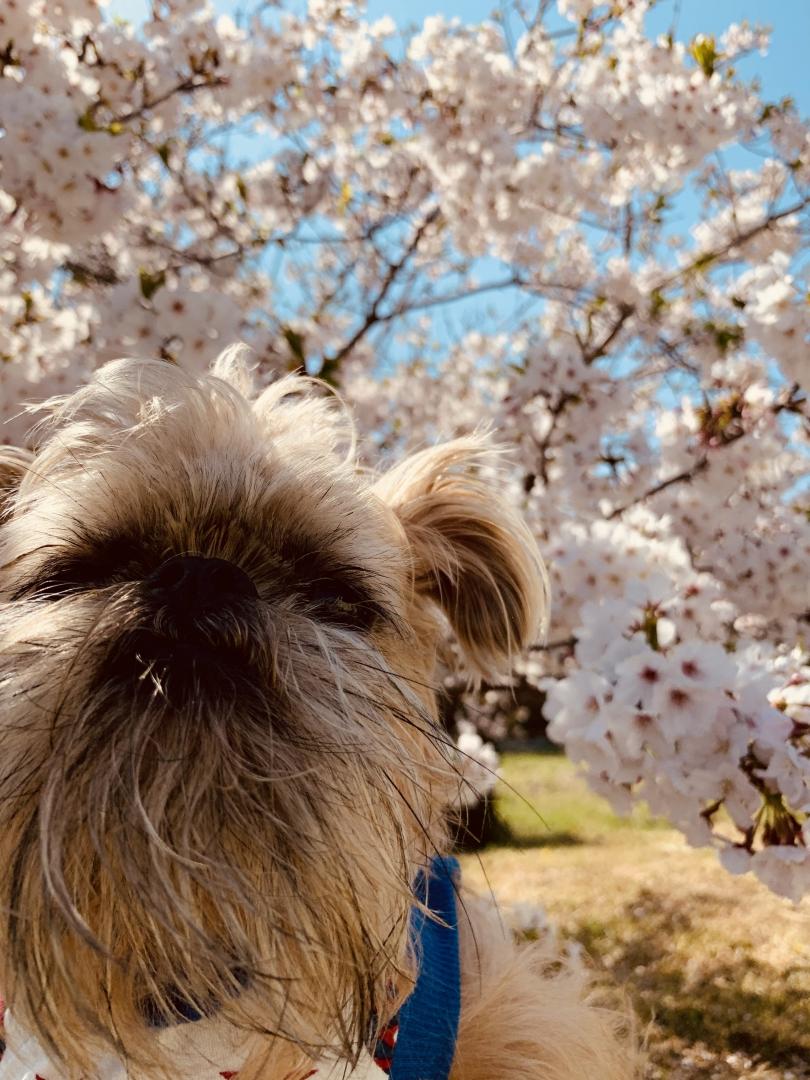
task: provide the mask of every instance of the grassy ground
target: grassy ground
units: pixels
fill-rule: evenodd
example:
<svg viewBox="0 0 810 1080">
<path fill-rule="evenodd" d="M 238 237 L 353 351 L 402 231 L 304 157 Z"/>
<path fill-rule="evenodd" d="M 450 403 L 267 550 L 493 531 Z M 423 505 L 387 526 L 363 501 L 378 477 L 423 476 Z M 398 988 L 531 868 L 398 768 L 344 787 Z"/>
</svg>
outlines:
<svg viewBox="0 0 810 1080">
<path fill-rule="evenodd" d="M 667 1077 L 673 1080 L 810 1080 L 810 900 L 797 907 L 775 896 L 750 876 L 732 878 L 721 868 L 712 852 L 691 850 L 677 833 L 638 810 L 630 820 L 616 818 L 606 803 L 589 792 L 566 759 L 550 755 L 515 754 L 504 760 L 504 777 L 537 811 L 501 785 L 497 809 L 512 831 L 513 841 L 465 858 L 465 879 L 484 890 L 491 886 L 501 902 L 532 901 L 541 903 L 563 936 L 582 942 L 609 994 L 616 985 L 628 995 L 649 1032 L 650 1080 Z"/>
</svg>

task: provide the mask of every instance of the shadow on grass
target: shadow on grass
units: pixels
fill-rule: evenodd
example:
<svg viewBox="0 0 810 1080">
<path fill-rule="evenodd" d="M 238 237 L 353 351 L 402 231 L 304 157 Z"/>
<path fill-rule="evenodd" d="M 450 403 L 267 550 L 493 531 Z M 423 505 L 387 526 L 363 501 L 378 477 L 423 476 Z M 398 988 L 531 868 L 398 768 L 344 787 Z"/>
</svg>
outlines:
<svg viewBox="0 0 810 1080">
<path fill-rule="evenodd" d="M 550 847 L 572 847 L 594 842 L 593 838 L 587 838 L 572 829 L 547 824 L 540 813 L 532 810 L 538 820 L 532 822 L 534 828 L 528 832 L 524 828 L 519 831 L 513 829 L 508 819 L 502 811 L 497 800 L 487 798 L 472 806 L 465 809 L 451 825 L 455 834 L 455 848 L 460 851 L 474 851 L 486 847 L 493 847 L 528 850 Z"/>
<path fill-rule="evenodd" d="M 586 844 L 592 846 L 596 843 L 592 838 L 588 839 L 572 831 L 551 829 L 545 834 L 538 834 L 530 836 L 512 834 L 499 842 L 499 846 L 516 850 L 530 850 L 551 847 L 574 847 Z"/>
<path fill-rule="evenodd" d="M 690 1045 L 701 1044 L 718 1055 L 740 1052 L 770 1066 L 789 1067 L 810 1060 L 810 1018 L 807 989 L 808 970 L 799 964 L 776 968 L 753 957 L 744 947 L 726 947 L 723 955 L 707 954 L 705 942 L 690 947 L 690 937 L 697 942 L 702 916 L 717 914 L 718 896 L 709 894 L 690 897 L 688 906 L 643 888 L 636 899 L 626 905 L 623 918 L 608 922 L 582 920 L 573 931 L 592 957 L 608 961 L 611 977 L 626 985 L 643 1022 L 652 1020 L 662 1035 Z"/>
<path fill-rule="evenodd" d="M 669 827 L 666 823 L 653 817 L 645 806 L 637 806 L 631 815 L 623 817 L 617 815 L 606 800 L 592 791 L 570 761 L 557 753 L 525 753 L 508 755 L 503 760 L 503 781 L 496 790 L 494 801 L 497 815 L 508 825 L 510 836 L 492 836 L 489 841 L 505 846 L 525 848 L 570 847 L 580 844 L 602 844 L 629 831 L 651 831 Z"/>
</svg>

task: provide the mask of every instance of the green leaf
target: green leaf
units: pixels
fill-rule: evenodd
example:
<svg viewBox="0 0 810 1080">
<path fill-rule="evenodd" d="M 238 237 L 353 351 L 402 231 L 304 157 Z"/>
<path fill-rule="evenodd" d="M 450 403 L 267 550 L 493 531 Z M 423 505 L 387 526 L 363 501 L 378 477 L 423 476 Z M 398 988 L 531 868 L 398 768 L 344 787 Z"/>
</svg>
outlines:
<svg viewBox="0 0 810 1080">
<path fill-rule="evenodd" d="M 95 120 L 93 107 L 91 104 L 78 119 L 78 125 L 82 130 L 90 132 L 101 130 Z"/>
<path fill-rule="evenodd" d="M 340 195 L 337 206 L 338 211 L 341 215 L 345 215 L 353 194 L 352 189 L 348 182 L 345 181 L 342 183 Z"/>
<path fill-rule="evenodd" d="M 165 270 L 152 273 L 142 268 L 139 271 L 139 281 L 141 294 L 146 300 L 150 300 L 161 287 L 165 284 L 166 278 Z"/>
<path fill-rule="evenodd" d="M 701 273 L 712 265 L 716 261 L 717 257 L 714 253 L 706 253 L 695 260 L 689 269 L 693 273 Z"/>
<path fill-rule="evenodd" d="M 668 207 L 668 201 L 665 195 L 659 194 L 649 211 L 649 220 L 655 224 L 661 224 L 663 220 L 663 213 Z"/>
<path fill-rule="evenodd" d="M 288 325 L 282 326 L 282 333 L 286 341 L 290 351 L 291 357 L 295 360 L 298 365 L 304 366 L 306 361 L 305 346 L 305 339 L 300 333 Z"/>
<path fill-rule="evenodd" d="M 723 323 L 717 323 L 708 319 L 704 324 L 704 328 L 713 338 L 718 350 L 722 355 L 726 355 L 730 349 L 740 345 L 744 340 L 744 333 L 743 328 L 735 324 Z"/>
<path fill-rule="evenodd" d="M 670 305 L 668 301 L 660 289 L 653 289 L 650 295 L 650 317 L 655 318 Z"/>
<path fill-rule="evenodd" d="M 759 119 L 759 123 L 764 123 L 775 114 L 783 114 L 791 112 L 795 109 L 795 100 L 789 96 L 785 96 L 777 103 L 768 103 L 763 106 Z"/>
<path fill-rule="evenodd" d="M 0 52 L 0 72 L 5 67 L 19 66 L 19 61 L 14 54 L 14 41 L 10 39 Z"/>
<path fill-rule="evenodd" d="M 13 323 L 15 329 L 30 324 L 42 321 L 36 312 L 35 301 L 33 294 L 29 291 L 23 290 L 20 295 L 24 305 L 24 313 Z"/>
<path fill-rule="evenodd" d="M 325 358 L 317 374 L 320 379 L 332 386 L 337 386 L 337 381 L 336 376 L 339 369 L 339 362 L 332 358 Z"/>
<path fill-rule="evenodd" d="M 714 72 L 721 55 L 717 52 L 715 39 L 713 35 L 698 34 L 691 42 L 689 52 L 707 77 L 711 77 Z"/>
<path fill-rule="evenodd" d="M 647 607 L 644 611 L 642 624 L 640 628 L 643 632 L 649 646 L 655 651 L 660 651 L 660 646 L 658 638 L 658 620 L 657 613 L 652 609 Z"/>
</svg>

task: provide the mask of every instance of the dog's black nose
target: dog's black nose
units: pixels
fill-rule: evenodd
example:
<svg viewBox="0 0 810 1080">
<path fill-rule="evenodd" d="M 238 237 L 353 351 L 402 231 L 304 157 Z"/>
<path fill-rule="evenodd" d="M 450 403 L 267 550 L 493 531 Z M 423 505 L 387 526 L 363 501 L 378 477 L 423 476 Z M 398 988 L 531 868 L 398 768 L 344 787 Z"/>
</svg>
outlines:
<svg viewBox="0 0 810 1080">
<path fill-rule="evenodd" d="M 192 612 L 202 609 L 213 609 L 221 604 L 239 598 L 256 598 L 258 594 L 255 584 L 243 570 L 231 562 L 218 558 L 210 558 L 197 555 L 177 555 L 167 560 L 147 578 L 147 584 L 161 601 Z"/>
</svg>

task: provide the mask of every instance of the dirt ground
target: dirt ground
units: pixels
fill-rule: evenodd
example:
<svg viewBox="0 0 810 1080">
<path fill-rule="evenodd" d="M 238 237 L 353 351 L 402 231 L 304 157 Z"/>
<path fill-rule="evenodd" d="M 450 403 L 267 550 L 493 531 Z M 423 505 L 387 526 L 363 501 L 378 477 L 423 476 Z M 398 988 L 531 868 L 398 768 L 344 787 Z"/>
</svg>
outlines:
<svg viewBox="0 0 810 1080">
<path fill-rule="evenodd" d="M 616 818 L 604 801 L 591 794 L 565 758 L 522 754 L 505 757 L 504 778 L 514 790 L 500 786 L 497 811 L 513 833 L 510 843 L 464 857 L 465 880 L 485 892 L 491 888 L 502 903 L 530 901 L 542 904 L 563 939 L 581 942 L 607 995 L 627 995 L 646 1029 L 650 1055 L 649 1078 L 679 1080 L 810 1080 L 810 900 L 797 907 L 775 896 L 751 876 L 730 877 L 711 851 L 690 849 L 678 834 L 638 810 L 630 820 Z"/>
</svg>

